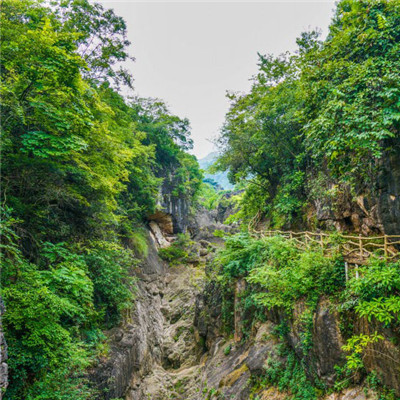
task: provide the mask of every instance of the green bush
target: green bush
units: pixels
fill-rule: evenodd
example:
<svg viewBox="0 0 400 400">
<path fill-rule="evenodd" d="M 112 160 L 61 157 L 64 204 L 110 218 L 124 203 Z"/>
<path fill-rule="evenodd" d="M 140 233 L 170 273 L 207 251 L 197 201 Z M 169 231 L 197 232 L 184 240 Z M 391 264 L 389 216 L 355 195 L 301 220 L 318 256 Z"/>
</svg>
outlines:
<svg viewBox="0 0 400 400">
<path fill-rule="evenodd" d="M 344 285 L 344 264 L 339 256 L 332 258 L 326 257 L 320 249 L 303 251 L 298 251 L 290 241 L 279 237 L 264 239 L 264 249 L 268 255 L 268 259 L 252 270 L 247 279 L 250 283 L 256 284 L 263 290 L 255 295 L 258 302 L 270 309 L 274 307 L 281 307 L 291 312 L 296 300 L 300 299 L 317 300 L 323 294 L 331 294 Z"/>
<path fill-rule="evenodd" d="M 224 355 L 227 356 L 230 354 L 232 348 L 231 344 L 230 344 L 226 346 L 223 351 Z"/>
<path fill-rule="evenodd" d="M 180 263 L 184 263 L 188 259 L 189 255 L 189 247 L 192 243 L 188 234 L 178 234 L 176 239 L 170 246 L 163 248 L 159 250 L 159 256 L 164 260 L 170 263 L 170 265 L 176 265 Z"/>
<path fill-rule="evenodd" d="M 325 257 L 321 250 L 317 248 L 306 251 L 301 251 L 296 248 L 292 241 L 279 236 L 267 238 L 253 238 L 247 234 L 241 233 L 226 239 L 226 247 L 218 253 L 214 262 L 219 268 L 219 278 L 222 284 L 228 284 L 241 277 L 245 278 L 253 287 L 252 293 L 257 303 L 270 309 L 274 307 L 281 307 L 289 311 L 293 308 L 295 301 L 301 298 L 316 299 L 323 294 L 331 294 L 340 288 L 344 288 L 345 281 L 344 268 L 344 263 L 339 255 L 331 258 Z"/>
<path fill-rule="evenodd" d="M 272 386 L 276 386 L 281 392 L 288 392 L 291 394 L 286 398 L 296 400 L 316 400 L 318 397 L 318 390 L 311 383 L 306 376 L 304 368 L 301 363 L 296 357 L 294 353 L 286 348 L 285 353 L 286 358 L 284 363 L 276 360 L 271 359 L 267 360 L 267 366 L 264 373 L 261 377 L 253 378 L 252 384 L 255 391 Z"/>
<path fill-rule="evenodd" d="M 3 322 L 9 350 L 10 385 L 6 392 L 5 399 L 23 400 L 30 399 L 70 399 L 69 395 L 79 400 L 87 399 L 90 392 L 82 375 L 89 362 L 89 350 L 82 340 L 84 330 L 92 325 L 96 315 L 92 299 L 93 293 L 93 286 L 87 274 L 87 267 L 82 257 L 69 251 L 63 244 L 53 245 L 46 242 L 43 246 L 43 258 L 39 264 L 30 263 L 23 258 L 22 254 L 18 254 L 18 261 L 13 263 L 5 262 L 3 266 L 2 283 L 3 289 L 2 293 L 7 309 Z"/>
<path fill-rule="evenodd" d="M 89 269 L 89 275 L 93 283 L 94 293 L 94 303 L 97 311 L 99 312 L 100 320 L 105 321 L 107 328 L 119 323 L 122 317 L 122 312 L 132 306 L 132 302 L 134 297 L 135 280 L 132 276 L 133 272 L 133 268 L 137 262 L 132 253 L 132 252 L 115 243 L 107 242 L 93 242 L 90 247 L 86 247 L 86 253 L 84 257 Z"/>
<path fill-rule="evenodd" d="M 359 267 L 359 278 L 354 277 L 349 281 L 348 286 L 342 297 L 343 300 L 342 309 L 347 309 L 355 307 L 356 312 L 361 316 L 365 316 L 370 321 L 374 319 L 387 325 L 394 324 L 398 325 L 398 316 L 400 312 L 400 263 L 396 262 L 388 263 L 383 260 L 371 258 L 368 265 Z"/>
</svg>

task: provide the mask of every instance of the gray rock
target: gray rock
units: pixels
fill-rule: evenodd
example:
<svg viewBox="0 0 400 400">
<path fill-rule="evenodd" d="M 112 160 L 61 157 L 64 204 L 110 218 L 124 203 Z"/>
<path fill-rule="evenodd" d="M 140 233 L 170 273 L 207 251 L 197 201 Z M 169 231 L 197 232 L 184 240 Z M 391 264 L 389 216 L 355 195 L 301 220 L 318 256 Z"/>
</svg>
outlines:
<svg viewBox="0 0 400 400">
<path fill-rule="evenodd" d="M 5 337 L 3 333 L 2 324 L 2 317 L 5 311 L 5 307 L 2 299 L 0 296 L 0 400 L 3 393 L 8 386 L 8 366 L 6 362 L 8 358 L 8 352 L 7 343 Z"/>
</svg>

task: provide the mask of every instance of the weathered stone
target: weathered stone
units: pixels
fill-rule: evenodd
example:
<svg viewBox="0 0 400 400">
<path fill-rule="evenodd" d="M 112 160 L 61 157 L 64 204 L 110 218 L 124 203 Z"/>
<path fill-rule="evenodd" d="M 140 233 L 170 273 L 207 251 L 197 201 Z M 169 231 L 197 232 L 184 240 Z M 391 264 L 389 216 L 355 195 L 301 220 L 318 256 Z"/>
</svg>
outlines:
<svg viewBox="0 0 400 400">
<path fill-rule="evenodd" d="M 153 214 L 147 217 L 151 222 L 155 222 L 157 224 L 164 235 L 172 235 L 174 232 L 173 220 L 172 215 L 161 210 L 158 210 Z"/>
<path fill-rule="evenodd" d="M 209 241 L 205 240 L 199 240 L 199 244 L 204 248 L 207 248 L 211 246 L 211 243 Z"/>
<path fill-rule="evenodd" d="M 338 393 L 334 393 L 324 398 L 324 400 L 378 400 L 379 397 L 373 392 L 372 391 L 362 387 L 359 386 L 357 387 L 345 389 L 342 392 Z"/>
<path fill-rule="evenodd" d="M 150 231 L 151 233 L 154 237 L 158 246 L 161 248 L 169 247 L 170 243 L 170 242 L 166 240 L 160 227 L 155 221 L 150 221 L 149 224 Z"/>
<path fill-rule="evenodd" d="M 398 144 L 394 144 L 392 152 L 384 155 L 379 175 L 377 180 L 377 184 L 379 192 L 377 203 L 377 215 L 385 233 L 391 235 L 400 234 L 400 156 L 400 145 Z"/>
<path fill-rule="evenodd" d="M 202 257 L 204 257 L 208 255 L 209 251 L 207 249 L 203 248 L 201 250 L 200 248 L 199 255 Z"/>
<path fill-rule="evenodd" d="M 141 264 L 136 274 L 140 277 L 136 303 L 124 325 L 110 332 L 110 356 L 100 367 L 95 375 L 99 387 L 107 390 L 103 398 L 123 397 L 127 400 L 164 400 L 170 398 L 181 400 L 201 400 L 212 392 L 216 397 L 240 400 L 250 399 L 249 378 L 263 374 L 269 360 L 274 360 L 284 365 L 285 360 L 277 350 L 278 341 L 273 334 L 275 325 L 285 320 L 289 322 L 290 332 L 287 337 L 289 343 L 308 368 L 309 378 L 317 377 L 331 386 L 336 375 L 334 366 L 343 363 L 342 341 L 337 313 L 327 299 L 321 299 L 313 315 L 312 346 L 305 357 L 301 342 L 307 327 L 300 316 L 307 310 L 306 302 L 297 301 L 292 319 L 288 321 L 286 314 L 276 309 L 266 311 L 265 315 L 270 321 L 245 326 L 250 337 L 244 341 L 240 335 L 245 320 L 251 320 L 248 309 L 241 311 L 240 296 L 246 286 L 244 279 L 237 282 L 235 301 L 235 318 L 236 342 L 232 339 L 228 340 L 221 335 L 221 311 L 222 301 L 220 287 L 212 278 L 215 271 L 209 266 L 205 266 L 209 280 L 204 280 L 202 268 L 192 268 L 189 264 L 168 269 L 158 257 L 154 239 L 149 238 L 149 256 Z M 372 348 L 365 358 L 365 363 L 368 370 L 376 369 L 390 387 L 395 387 L 399 375 L 394 366 L 374 355 L 377 351 L 383 353 L 386 359 L 392 351 L 395 359 L 400 357 L 386 341 L 381 347 Z M 373 218 L 366 215 L 365 210 L 371 210 L 371 206 L 366 199 L 359 199 L 357 205 L 364 215 L 359 219 L 347 210 L 342 210 L 342 216 L 361 229 L 366 226 L 375 229 Z M 326 398 L 325 400 L 366 400 L 362 386 Z M 274 388 L 266 388 L 257 394 L 260 399 L 284 399 L 289 394 L 280 392 Z M 206 240 L 199 234 L 201 242 L 188 251 L 194 259 L 210 246 L 211 239 Z M 360 332 L 367 332 L 377 328 L 371 325 L 367 327 L 360 326 L 356 329 Z M 210 237 L 218 222 L 212 226 L 204 227 Z M 378 368 L 386 370 L 386 376 Z M 205 257 L 212 257 L 211 253 Z"/>
<path fill-rule="evenodd" d="M 5 337 L 3 333 L 2 324 L 2 317 L 5 311 L 5 307 L 2 299 L 0 296 L 0 400 L 2 399 L 2 394 L 8 386 L 8 366 L 6 362 L 8 358 L 8 352 L 7 343 Z"/>
<path fill-rule="evenodd" d="M 138 271 L 136 271 L 137 276 L 141 279 L 149 282 L 154 280 L 159 281 L 162 286 L 164 281 L 158 277 L 160 276 L 164 276 L 166 272 L 166 265 L 164 261 L 158 256 L 158 252 L 157 243 L 154 237 L 149 232 L 147 236 L 147 255 L 141 260 Z"/>
<path fill-rule="evenodd" d="M 234 301 L 234 328 L 235 330 L 234 339 L 236 342 L 240 341 L 243 337 L 243 329 L 242 323 L 243 315 L 243 311 L 240 306 L 240 297 L 243 292 L 246 288 L 246 283 L 245 279 L 238 279 L 236 283 L 235 291 L 234 296 L 235 296 Z"/>
<path fill-rule="evenodd" d="M 158 294 L 164 283 L 165 270 L 163 262 L 158 258 L 157 250 L 153 241 L 149 236 L 148 243 L 149 247 L 147 257 L 140 263 L 138 274 L 144 280 L 139 280 L 134 307 L 127 318 L 129 322 L 109 332 L 110 353 L 107 359 L 99 360 L 99 366 L 91 373 L 91 379 L 102 394 L 100 398 L 105 400 L 122 397 L 134 376 L 141 376 L 151 371 L 153 364 L 162 358 L 160 350 L 161 344 L 159 333 L 162 329 L 164 317 L 161 311 L 161 299 Z M 157 296 L 149 293 L 148 288 L 153 292 L 157 292 Z"/>
<path fill-rule="evenodd" d="M 376 332 L 381 333 L 384 338 L 368 345 L 363 359 L 365 367 L 368 371 L 375 371 L 386 386 L 393 388 L 398 396 L 400 396 L 400 348 L 393 343 L 398 343 L 399 337 L 388 328 L 384 328 L 381 324 L 374 322 L 370 322 L 365 318 L 361 318 L 356 321 L 355 328 L 357 334 L 373 335 Z"/>
<path fill-rule="evenodd" d="M 220 381 L 219 386 L 219 387 L 228 386 L 230 387 L 234 385 L 248 370 L 248 368 L 246 364 L 241 364 L 243 365 L 228 374 Z"/>
<path fill-rule="evenodd" d="M 312 352 L 313 367 L 318 377 L 330 386 L 334 384 L 336 376 L 335 369 L 335 365 L 342 365 L 346 359 L 341 349 L 344 343 L 339 328 L 339 319 L 337 314 L 333 309 L 332 304 L 326 299 L 322 299 L 319 303 L 316 311 L 314 315 L 312 338 L 313 345 Z"/>
</svg>

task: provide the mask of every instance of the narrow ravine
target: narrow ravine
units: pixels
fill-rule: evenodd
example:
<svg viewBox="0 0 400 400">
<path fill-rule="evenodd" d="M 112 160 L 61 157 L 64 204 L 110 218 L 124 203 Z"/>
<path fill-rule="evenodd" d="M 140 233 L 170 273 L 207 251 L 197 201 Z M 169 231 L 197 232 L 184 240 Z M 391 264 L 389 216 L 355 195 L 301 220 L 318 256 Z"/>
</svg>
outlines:
<svg viewBox="0 0 400 400">
<path fill-rule="evenodd" d="M 202 352 L 193 324 L 196 298 L 203 288 L 204 280 L 203 267 L 196 267 L 192 265 L 182 265 L 170 268 L 165 277 L 165 287 L 155 296 L 160 296 L 160 310 L 162 314 L 162 323 L 158 332 L 161 353 L 159 359 L 153 364 L 152 369 L 142 380 L 133 380 L 127 395 L 127 400 L 151 399 L 158 400 L 174 398 L 195 398 L 196 390 L 200 386 L 199 377 Z"/>
<path fill-rule="evenodd" d="M 110 335 L 112 351 L 97 372 L 96 378 L 103 390 L 104 399 L 147 400 L 210 400 L 285 399 L 289 393 L 263 380 L 267 369 L 274 365 L 289 366 L 293 361 L 289 356 L 282 353 L 283 342 L 277 335 L 283 316 L 278 313 L 267 313 L 264 321 L 260 320 L 251 325 L 251 331 L 243 338 L 242 328 L 246 323 L 246 314 L 241 307 L 240 301 L 245 285 L 244 281 L 237 281 L 233 299 L 237 311 L 234 316 L 235 331 L 226 332 L 221 325 L 222 303 L 221 294 L 211 267 L 216 248 L 224 244 L 212 234 L 217 228 L 230 229 L 214 220 L 203 211 L 197 218 L 200 222 L 190 244 L 190 257 L 183 263 L 170 265 L 159 258 L 160 243 L 173 241 L 172 236 L 165 235 L 160 227 L 156 228 L 158 235 L 149 234 L 149 253 L 138 269 L 138 289 L 135 305 L 124 326 L 114 330 Z M 335 373 L 334 365 L 340 363 L 342 339 L 336 314 L 331 312 L 331 303 L 323 298 L 315 312 L 313 335 L 314 346 L 308 362 L 317 368 L 319 376 L 329 383 Z M 317 398 L 327 400 L 352 400 L 377 399 L 376 395 L 361 384 L 348 387 L 337 393 L 323 394 Z M 303 327 L 300 319 L 305 305 L 300 302 L 296 307 L 287 341 L 293 349 L 299 348 Z"/>
</svg>

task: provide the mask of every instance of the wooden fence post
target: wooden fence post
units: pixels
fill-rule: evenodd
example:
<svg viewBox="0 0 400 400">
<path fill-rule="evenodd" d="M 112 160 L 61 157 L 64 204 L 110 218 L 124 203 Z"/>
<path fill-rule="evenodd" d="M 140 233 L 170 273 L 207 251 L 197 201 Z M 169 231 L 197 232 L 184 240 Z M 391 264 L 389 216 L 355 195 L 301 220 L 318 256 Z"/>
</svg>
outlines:
<svg viewBox="0 0 400 400">
<path fill-rule="evenodd" d="M 347 283 L 348 280 L 348 264 L 346 260 L 345 265 L 345 277 Z"/>
<path fill-rule="evenodd" d="M 356 279 L 359 279 L 359 277 L 358 264 L 355 264 L 356 274 Z"/>
<path fill-rule="evenodd" d="M 388 239 L 386 233 L 384 236 L 384 255 L 386 259 L 388 256 Z"/>
</svg>

